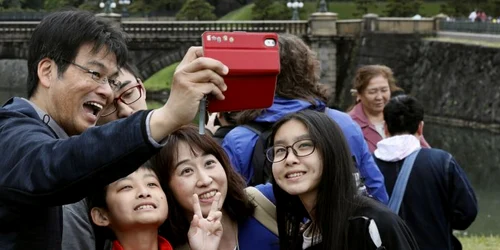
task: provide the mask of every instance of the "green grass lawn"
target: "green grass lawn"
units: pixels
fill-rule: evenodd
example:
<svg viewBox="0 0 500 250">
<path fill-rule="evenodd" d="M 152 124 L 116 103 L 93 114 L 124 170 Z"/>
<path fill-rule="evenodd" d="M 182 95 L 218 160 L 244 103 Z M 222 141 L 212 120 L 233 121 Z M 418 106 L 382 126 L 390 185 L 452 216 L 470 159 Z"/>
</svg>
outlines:
<svg viewBox="0 0 500 250">
<path fill-rule="evenodd" d="M 179 62 L 168 66 L 153 75 L 144 82 L 145 88 L 150 91 L 155 91 L 163 89 L 170 88 L 173 75 L 177 66 Z"/>
<path fill-rule="evenodd" d="M 338 14 L 339 19 L 350 19 L 361 18 L 361 14 L 357 13 L 356 6 L 354 2 L 330 2 L 328 9 L 330 12 L 334 12 Z M 221 18 L 220 20 L 251 20 L 251 13 L 253 5 L 251 4 L 231 12 Z M 439 14 L 440 6 L 443 2 L 425 2 L 421 7 L 418 14 L 422 15 L 424 17 L 431 17 Z M 312 13 L 317 11 L 318 7 L 316 3 L 310 2 L 306 2 L 303 7 L 300 11 L 300 18 L 303 20 L 307 20 Z M 380 16 L 385 16 L 385 12 L 386 2 L 378 2 L 376 8 L 371 8 L 369 12 L 378 14 Z"/>
<path fill-rule="evenodd" d="M 251 16 L 252 11 L 250 10 L 253 8 L 254 4 L 252 4 L 254 3 L 250 4 L 230 12 L 224 16 L 219 19 L 222 20 L 251 20 L 252 17 Z"/>
<path fill-rule="evenodd" d="M 459 237 L 460 242 L 462 243 L 463 247 L 464 250 L 496 250 L 500 248 L 500 237 L 498 236 L 468 236 L 464 237 Z"/>
</svg>

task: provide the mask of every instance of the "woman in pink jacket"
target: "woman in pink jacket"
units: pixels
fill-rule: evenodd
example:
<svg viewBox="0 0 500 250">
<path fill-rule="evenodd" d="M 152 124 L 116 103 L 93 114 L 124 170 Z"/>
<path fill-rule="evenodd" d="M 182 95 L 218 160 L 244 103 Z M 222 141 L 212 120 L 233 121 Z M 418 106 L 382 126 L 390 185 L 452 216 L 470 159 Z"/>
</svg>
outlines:
<svg viewBox="0 0 500 250">
<path fill-rule="evenodd" d="M 351 92 L 355 98 L 355 105 L 350 109 L 349 114 L 353 120 L 357 122 L 361 128 L 365 139 L 368 145 L 370 152 L 374 152 L 377 147 L 377 143 L 385 137 L 383 110 L 386 104 L 391 97 L 391 93 L 397 91 L 402 91 L 402 89 L 396 86 L 392 70 L 388 67 L 383 65 L 367 65 L 358 69 L 353 80 L 353 86 Z M 429 148 L 429 145 L 422 136 L 420 140 L 422 147 Z"/>
</svg>

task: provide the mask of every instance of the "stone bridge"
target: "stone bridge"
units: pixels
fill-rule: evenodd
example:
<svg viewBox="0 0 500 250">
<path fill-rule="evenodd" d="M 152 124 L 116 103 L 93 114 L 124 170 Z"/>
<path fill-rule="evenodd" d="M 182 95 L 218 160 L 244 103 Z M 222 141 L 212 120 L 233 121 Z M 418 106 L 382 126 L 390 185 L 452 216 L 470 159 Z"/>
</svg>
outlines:
<svg viewBox="0 0 500 250">
<path fill-rule="evenodd" d="M 303 38 L 318 54 L 321 61 L 322 72 L 321 77 L 323 82 L 336 86 L 338 53 L 342 53 L 342 41 L 354 41 L 365 32 L 394 33 L 434 35 L 439 26 L 440 17 L 415 20 L 408 18 L 380 18 L 375 15 L 365 15 L 363 19 L 343 20 L 337 20 L 336 13 L 326 13 L 315 13 L 306 21 L 126 21 L 120 22 L 121 28 L 129 35 L 129 44 L 132 60 L 138 67 L 143 78 L 147 79 L 156 72 L 173 63 L 181 60 L 183 55 L 190 46 L 201 44 L 201 34 L 205 31 L 234 31 L 291 33 Z M 38 22 L 0 22 L 0 61 L 7 59 L 27 59 L 29 39 Z M 5 89 L 5 85 L 9 80 L 0 75 L 0 92 Z M 9 72 L 5 68 L 2 72 Z M 0 74 L 2 69 L 0 64 Z"/>
</svg>

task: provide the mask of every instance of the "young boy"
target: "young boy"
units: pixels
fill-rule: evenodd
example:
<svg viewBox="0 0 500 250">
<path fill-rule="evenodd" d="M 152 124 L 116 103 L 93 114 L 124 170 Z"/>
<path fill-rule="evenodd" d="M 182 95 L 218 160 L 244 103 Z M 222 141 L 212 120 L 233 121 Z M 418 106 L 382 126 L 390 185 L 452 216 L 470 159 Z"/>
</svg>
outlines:
<svg viewBox="0 0 500 250">
<path fill-rule="evenodd" d="M 168 215 L 168 203 L 157 176 L 152 168 L 147 164 L 142 166 L 133 173 L 106 186 L 103 191 L 97 192 L 89 198 L 90 218 L 96 228 L 96 241 L 99 242 L 99 238 L 104 238 L 112 241 L 112 250 L 173 250 L 169 242 L 158 234 L 158 228 L 166 219 Z M 190 246 L 214 246 L 213 250 L 217 249 L 222 233 L 222 225 L 220 224 L 221 212 L 217 210 L 218 200 L 217 198 L 209 216 L 205 218 L 197 213 L 192 220 L 189 236 Z M 193 198 L 198 202 L 198 197 Z M 200 204 L 195 202 L 197 206 Z"/>
</svg>

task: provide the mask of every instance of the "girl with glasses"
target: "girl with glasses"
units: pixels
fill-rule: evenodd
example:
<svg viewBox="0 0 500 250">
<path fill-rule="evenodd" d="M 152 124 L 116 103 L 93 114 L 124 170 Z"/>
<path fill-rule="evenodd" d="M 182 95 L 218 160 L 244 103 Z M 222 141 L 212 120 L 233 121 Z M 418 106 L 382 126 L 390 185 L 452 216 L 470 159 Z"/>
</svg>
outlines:
<svg viewBox="0 0 500 250">
<path fill-rule="evenodd" d="M 271 137 L 271 146 L 266 153 L 268 160 L 272 162 L 273 181 L 273 188 L 276 199 L 277 216 L 280 245 L 280 249 L 292 250 L 297 249 L 333 249 L 337 250 L 346 249 L 419 249 L 409 229 L 401 219 L 382 204 L 369 198 L 357 194 L 356 184 L 353 175 L 354 167 L 351 157 L 351 153 L 341 130 L 333 120 L 323 113 L 310 110 L 305 110 L 300 112 L 287 115 L 275 124 Z"/>
</svg>

